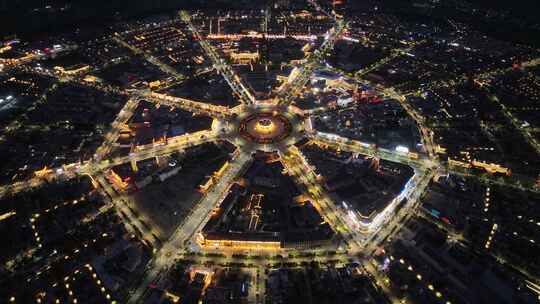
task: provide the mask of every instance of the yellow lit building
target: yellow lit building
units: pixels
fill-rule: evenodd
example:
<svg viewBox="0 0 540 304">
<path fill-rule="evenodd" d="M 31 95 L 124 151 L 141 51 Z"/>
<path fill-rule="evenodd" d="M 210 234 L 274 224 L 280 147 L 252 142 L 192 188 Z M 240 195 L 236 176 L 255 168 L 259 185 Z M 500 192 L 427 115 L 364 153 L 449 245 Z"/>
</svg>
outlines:
<svg viewBox="0 0 540 304">
<path fill-rule="evenodd" d="M 216 235 L 208 235 L 205 237 L 203 237 L 202 246 L 211 248 L 220 247 L 226 247 L 234 249 L 249 250 L 281 250 L 281 244 L 279 240 L 270 241 L 262 240 L 250 240 L 234 239 L 230 239 L 225 237 L 221 238 Z"/>
<path fill-rule="evenodd" d="M 0 48 L 0 53 L 3 53 L 12 49 L 13 48 L 9 45 L 7 45 L 5 46 Z"/>
<path fill-rule="evenodd" d="M 498 164 L 493 163 L 489 163 L 473 160 L 472 163 L 473 166 L 478 168 L 482 168 L 488 172 L 492 174 L 499 173 L 507 175 L 511 175 L 511 173 L 510 169 L 504 167 Z"/>
<path fill-rule="evenodd" d="M 234 52 L 230 53 L 230 56 L 233 61 L 238 64 L 251 64 L 255 63 L 259 60 L 260 56 L 260 55 L 258 51 L 256 52 L 246 52 L 236 53 Z"/>
<path fill-rule="evenodd" d="M 306 53 L 310 52 L 313 48 L 313 47 L 310 43 L 306 43 L 302 48 L 302 50 L 305 54 Z"/>
<path fill-rule="evenodd" d="M 66 68 L 59 66 L 55 66 L 54 69 L 56 72 L 62 75 L 70 75 L 68 76 L 80 74 L 86 72 L 90 70 L 90 66 L 88 65 L 76 65 L 68 68 Z"/>
<path fill-rule="evenodd" d="M 156 80 L 156 81 L 149 82 L 148 85 L 150 89 L 155 89 L 159 88 L 162 84 L 160 80 Z"/>
<path fill-rule="evenodd" d="M 30 61 L 37 57 L 35 56 L 37 55 L 30 53 L 26 53 L 26 54 L 20 57 L 16 58 L 11 58 L 7 59 L 3 58 L 0 58 L 0 63 L 7 65 L 5 66 L 12 65 L 16 65 L 25 63 Z"/>
<path fill-rule="evenodd" d="M 483 169 L 487 172 L 491 174 L 499 173 L 504 174 L 508 176 L 511 175 L 511 170 L 498 164 L 484 162 L 468 158 L 459 160 L 455 159 L 448 158 L 448 164 L 451 166 L 460 167 L 468 169 L 472 168 Z"/>
<path fill-rule="evenodd" d="M 109 176 L 109 181 L 120 190 L 127 190 L 129 186 L 129 183 L 126 181 L 119 175 L 113 170 L 111 168 Z"/>
<path fill-rule="evenodd" d="M 229 166 L 229 162 L 226 162 L 219 170 L 214 173 L 214 175 L 216 178 L 221 177 L 226 170 Z"/>
<path fill-rule="evenodd" d="M 214 179 L 215 178 L 211 177 L 203 184 L 199 185 L 199 192 L 204 193 L 206 193 L 210 187 L 214 184 Z"/>
<path fill-rule="evenodd" d="M 52 172 L 53 171 L 46 166 L 43 169 L 35 171 L 34 173 L 36 177 L 42 178 L 46 178 L 49 177 Z"/>
<path fill-rule="evenodd" d="M 441 154 L 447 153 L 445 152 L 447 151 L 446 148 L 442 147 L 441 146 L 437 144 L 435 147 L 435 152 Z"/>
<path fill-rule="evenodd" d="M 16 215 L 16 212 L 14 211 L 10 211 L 10 212 L 2 214 L 0 214 L 0 221 L 2 221 L 6 219 L 15 215 Z"/>
<path fill-rule="evenodd" d="M 203 184 L 199 185 L 199 192 L 204 193 L 206 193 L 209 189 L 214 183 L 215 180 L 222 176 L 225 171 L 228 167 L 229 166 L 229 162 L 226 162 L 218 171 L 214 172 L 214 174 Z"/>
</svg>

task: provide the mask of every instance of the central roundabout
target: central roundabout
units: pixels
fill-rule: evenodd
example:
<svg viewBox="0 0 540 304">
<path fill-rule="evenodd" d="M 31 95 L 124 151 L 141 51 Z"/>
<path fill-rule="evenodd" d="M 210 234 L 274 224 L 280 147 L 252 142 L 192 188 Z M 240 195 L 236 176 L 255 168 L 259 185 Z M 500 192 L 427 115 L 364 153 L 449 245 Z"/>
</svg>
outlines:
<svg viewBox="0 0 540 304">
<path fill-rule="evenodd" d="M 292 130 L 292 126 L 289 120 L 284 115 L 274 112 L 263 112 L 252 114 L 241 120 L 239 126 L 239 132 L 244 139 L 259 144 L 274 144 L 282 141 L 289 136 Z"/>
<path fill-rule="evenodd" d="M 233 114 L 224 119 L 217 119 L 215 124 L 212 128 L 217 132 L 219 132 L 230 142 L 238 146 L 242 151 L 250 153 L 258 151 L 271 153 L 273 152 L 284 151 L 301 140 L 306 136 L 305 124 L 309 117 L 305 116 L 303 112 L 294 106 L 280 107 L 277 102 L 258 101 L 254 104 L 237 107 Z"/>
</svg>

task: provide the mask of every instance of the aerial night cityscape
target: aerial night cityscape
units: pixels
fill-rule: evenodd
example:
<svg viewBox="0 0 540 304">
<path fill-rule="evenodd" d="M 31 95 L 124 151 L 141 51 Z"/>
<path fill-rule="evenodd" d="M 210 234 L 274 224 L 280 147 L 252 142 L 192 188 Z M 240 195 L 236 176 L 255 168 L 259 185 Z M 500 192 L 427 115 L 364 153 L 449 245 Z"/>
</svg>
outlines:
<svg viewBox="0 0 540 304">
<path fill-rule="evenodd" d="M 347 304 L 417 303 L 422 304 L 540 304 L 540 5 L 533 0 L 199 0 L 119 1 L 19 0 L 0 2 L 0 189 L 0 303 L 18 303 Z"/>
</svg>

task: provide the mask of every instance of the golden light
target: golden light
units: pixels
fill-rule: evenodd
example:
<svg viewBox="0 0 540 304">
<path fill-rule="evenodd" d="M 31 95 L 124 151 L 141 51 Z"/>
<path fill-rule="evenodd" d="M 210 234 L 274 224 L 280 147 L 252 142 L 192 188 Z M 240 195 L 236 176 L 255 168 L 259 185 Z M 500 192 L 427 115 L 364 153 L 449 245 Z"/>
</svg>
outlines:
<svg viewBox="0 0 540 304">
<path fill-rule="evenodd" d="M 264 134 L 270 134 L 275 131 L 276 126 L 272 120 L 267 118 L 261 118 L 263 119 L 258 120 L 255 126 L 255 130 L 259 133 Z"/>
</svg>

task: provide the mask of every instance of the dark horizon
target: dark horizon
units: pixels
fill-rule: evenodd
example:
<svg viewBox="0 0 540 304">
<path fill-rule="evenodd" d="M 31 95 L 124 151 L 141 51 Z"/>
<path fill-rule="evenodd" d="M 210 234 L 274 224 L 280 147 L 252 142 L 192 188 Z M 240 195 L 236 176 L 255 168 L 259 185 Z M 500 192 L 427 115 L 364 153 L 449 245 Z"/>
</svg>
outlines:
<svg viewBox="0 0 540 304">
<path fill-rule="evenodd" d="M 30 35 L 42 32 L 62 31 L 65 26 L 108 22 L 120 18 L 124 19 L 156 14 L 170 13 L 171 10 L 186 9 L 252 9 L 265 6 L 266 0 L 189 0 L 183 1 L 171 0 L 143 1 L 130 1 L 130 6 L 127 10 L 123 0 L 68 1 L 40 1 L 36 0 L 26 1 L 9 1 L 3 0 L 0 4 L 0 17 L 3 21 L 3 25 L 0 31 L 0 37 L 14 35 Z M 520 22 L 527 21 L 526 24 L 519 24 L 520 27 L 527 27 L 531 24 L 537 23 L 537 10 L 539 6 L 536 0 L 520 0 L 511 2 L 500 0 L 463 0 L 484 8 L 510 12 L 509 16 Z M 414 3 L 422 3 L 422 1 L 405 0 L 371 0 L 360 3 L 363 8 L 380 4 L 381 8 L 388 10 L 399 10 Z M 64 12 L 58 9 L 63 6 L 67 7 Z M 46 9 L 46 5 L 51 5 L 52 9 Z"/>
</svg>

